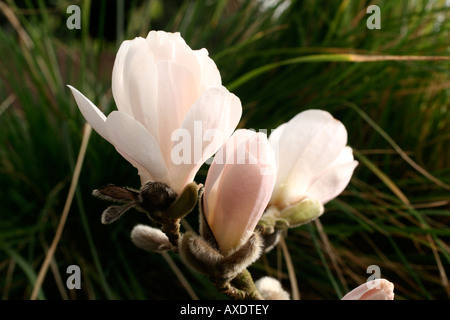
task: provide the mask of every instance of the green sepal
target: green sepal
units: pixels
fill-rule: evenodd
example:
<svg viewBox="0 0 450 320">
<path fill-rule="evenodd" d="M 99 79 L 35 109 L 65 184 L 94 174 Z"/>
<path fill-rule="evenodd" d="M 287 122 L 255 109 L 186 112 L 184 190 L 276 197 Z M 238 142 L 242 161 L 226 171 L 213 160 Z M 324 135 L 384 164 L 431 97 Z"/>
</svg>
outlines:
<svg viewBox="0 0 450 320">
<path fill-rule="evenodd" d="M 259 221 L 258 226 L 261 231 L 261 235 L 270 235 L 276 231 L 283 230 L 287 229 L 290 225 L 288 220 L 280 216 L 279 210 L 275 207 L 272 206 L 267 208 L 265 212 Z"/>
<path fill-rule="evenodd" d="M 275 207 L 268 207 L 262 216 L 257 225 L 261 231 L 262 234 L 265 235 L 272 234 L 275 230 L 276 220 L 277 222 L 279 212 L 278 211 Z"/>
<path fill-rule="evenodd" d="M 274 229 L 277 230 L 284 230 L 291 226 L 288 220 L 283 218 L 277 218 L 275 222 Z"/>
<path fill-rule="evenodd" d="M 181 219 L 193 210 L 198 200 L 198 193 L 200 186 L 196 182 L 192 182 L 185 186 L 185 187 L 181 193 L 178 197 L 170 206 L 170 207 L 163 212 L 162 215 L 165 219 Z"/>
<path fill-rule="evenodd" d="M 324 211 L 323 205 L 320 201 L 307 197 L 293 205 L 283 210 L 279 213 L 279 217 L 287 220 L 290 228 L 296 227 L 307 223 L 319 217 Z"/>
</svg>

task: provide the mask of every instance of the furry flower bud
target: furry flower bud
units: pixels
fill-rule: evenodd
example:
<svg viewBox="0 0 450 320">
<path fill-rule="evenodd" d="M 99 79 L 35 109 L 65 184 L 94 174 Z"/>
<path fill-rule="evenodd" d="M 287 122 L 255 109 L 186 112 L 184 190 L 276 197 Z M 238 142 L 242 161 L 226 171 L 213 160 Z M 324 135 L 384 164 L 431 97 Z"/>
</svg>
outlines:
<svg viewBox="0 0 450 320">
<path fill-rule="evenodd" d="M 290 298 L 289 293 L 283 289 L 280 282 L 274 278 L 266 276 L 261 278 L 254 283 L 256 287 L 263 297 L 267 300 L 289 300 Z"/>
<path fill-rule="evenodd" d="M 138 247 L 146 251 L 153 252 L 161 252 L 169 250 L 172 248 L 172 244 L 169 241 L 168 237 L 159 229 L 154 228 L 149 226 L 139 224 L 134 227 L 131 233 L 131 239 L 134 244 Z"/>
</svg>

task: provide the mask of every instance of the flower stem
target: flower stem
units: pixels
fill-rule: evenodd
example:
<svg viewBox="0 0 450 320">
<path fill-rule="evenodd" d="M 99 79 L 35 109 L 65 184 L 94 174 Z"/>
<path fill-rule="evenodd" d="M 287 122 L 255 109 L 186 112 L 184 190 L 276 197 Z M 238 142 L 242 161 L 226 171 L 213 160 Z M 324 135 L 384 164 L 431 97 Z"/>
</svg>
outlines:
<svg viewBox="0 0 450 320">
<path fill-rule="evenodd" d="M 167 236 L 171 244 L 176 248 L 178 247 L 178 243 L 180 238 L 180 219 L 176 219 L 172 220 L 165 220 L 161 222 L 161 231 L 165 233 Z"/>
<path fill-rule="evenodd" d="M 236 276 L 231 282 L 227 282 L 221 286 L 217 286 L 223 293 L 229 296 L 235 300 L 265 300 L 255 286 L 253 279 L 250 273 L 246 268 L 241 273 Z"/>
</svg>

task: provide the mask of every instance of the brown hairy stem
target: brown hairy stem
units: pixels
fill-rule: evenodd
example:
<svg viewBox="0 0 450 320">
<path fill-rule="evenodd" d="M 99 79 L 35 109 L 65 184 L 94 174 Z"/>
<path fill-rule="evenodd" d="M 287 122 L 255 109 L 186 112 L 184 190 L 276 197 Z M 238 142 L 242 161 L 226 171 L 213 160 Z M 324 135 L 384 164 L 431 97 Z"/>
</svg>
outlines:
<svg viewBox="0 0 450 320">
<path fill-rule="evenodd" d="M 171 244 L 177 249 L 180 237 L 180 219 L 176 219 L 174 220 L 167 220 L 161 221 L 161 231 L 165 233 L 167 236 Z"/>
<path fill-rule="evenodd" d="M 264 300 L 261 294 L 257 289 L 255 285 L 252 277 L 250 273 L 247 269 L 245 269 L 235 277 L 231 282 L 227 282 L 220 285 L 216 283 L 216 287 L 223 293 L 227 295 L 235 300 Z"/>
</svg>

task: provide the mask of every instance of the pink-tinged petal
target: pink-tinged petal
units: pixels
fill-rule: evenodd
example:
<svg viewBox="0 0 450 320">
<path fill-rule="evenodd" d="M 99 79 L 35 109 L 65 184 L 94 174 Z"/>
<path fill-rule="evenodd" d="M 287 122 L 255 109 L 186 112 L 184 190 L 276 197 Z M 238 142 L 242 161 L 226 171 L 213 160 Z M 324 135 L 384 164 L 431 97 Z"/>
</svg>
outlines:
<svg viewBox="0 0 450 320">
<path fill-rule="evenodd" d="M 319 200 L 323 204 L 324 204 L 337 197 L 347 186 L 355 169 L 358 164 L 357 160 L 352 162 L 344 164 L 338 165 L 326 170 L 320 177 L 320 178 L 313 182 L 310 186 L 305 192 L 304 195 Z"/>
<path fill-rule="evenodd" d="M 119 111 L 125 112 L 144 125 L 154 138 L 158 140 L 158 121 L 157 96 L 158 83 L 156 65 L 152 53 L 144 38 L 135 38 L 134 40 L 124 41 L 118 51 L 114 64 L 112 78 L 112 91 Z"/>
<path fill-rule="evenodd" d="M 307 188 L 305 195 L 318 200 L 323 204 L 328 202 L 338 196 L 347 186 L 358 163 L 357 161 L 353 160 L 352 149 L 349 147 L 345 147 L 338 158 L 326 169 L 315 178 Z"/>
<path fill-rule="evenodd" d="M 79 107 L 83 115 L 88 121 L 91 125 L 103 138 L 109 142 L 114 145 L 113 141 L 111 139 L 108 135 L 108 131 L 106 123 L 106 118 L 104 114 L 83 95 L 76 89 L 69 85 L 70 90 L 71 89 Z M 124 153 L 118 150 L 119 154 L 120 154 L 129 162 L 135 167 L 137 168 L 142 182 L 144 183 L 149 180 L 152 180 L 152 178 L 145 168 L 140 165 L 133 159 Z"/>
<path fill-rule="evenodd" d="M 184 40 L 179 32 L 171 33 L 166 32 L 162 31 L 157 31 L 153 30 L 148 33 L 146 39 L 147 43 L 150 48 L 155 54 L 155 58 L 158 60 L 175 60 L 178 50 L 182 50 L 188 52 L 190 49 Z"/>
<path fill-rule="evenodd" d="M 140 122 L 137 121 L 127 114 L 119 111 L 113 111 L 108 117 L 106 122 L 108 135 L 118 151 L 128 159 L 133 164 L 138 164 L 138 169 L 143 168 L 147 171 L 154 181 L 164 182 L 169 184 L 167 170 L 159 146 L 153 137 Z"/>
<path fill-rule="evenodd" d="M 254 132 L 246 129 L 240 129 L 235 131 L 226 143 L 219 149 L 214 158 L 213 164 L 209 168 L 205 183 L 205 189 L 204 193 L 210 196 L 204 198 L 205 216 L 210 223 L 213 224 L 217 205 L 217 201 L 219 193 L 218 190 L 221 185 L 221 177 L 226 174 L 227 170 L 236 163 L 237 153 L 237 149 L 241 144 L 250 139 Z"/>
<path fill-rule="evenodd" d="M 394 284 L 389 281 L 385 279 L 377 279 L 365 283 L 352 290 L 344 296 L 341 300 L 393 300 L 395 295 L 394 292 Z"/>
<path fill-rule="evenodd" d="M 219 71 L 214 61 L 210 58 L 207 50 L 203 48 L 204 49 L 193 51 L 198 61 L 201 68 L 200 93 L 204 91 L 210 87 L 220 87 L 222 84 L 221 76 Z"/>
<path fill-rule="evenodd" d="M 215 206 L 208 206 L 209 210 L 214 210 L 206 215 L 208 223 L 223 254 L 226 255 L 236 249 L 244 242 L 254 229 L 268 203 L 275 182 L 276 172 L 274 154 L 264 133 L 253 133 L 251 138 L 246 141 L 237 144 L 234 154 L 227 156 L 227 162 L 231 157 L 232 162 L 225 165 L 219 177 L 218 188 L 213 191 L 208 185 L 208 180 L 205 184 L 205 196 L 207 200 L 212 195 L 216 197 Z M 239 150 L 245 150 L 246 163 L 237 163 L 239 156 L 235 157 Z M 211 170 L 216 163 L 212 163 Z M 247 134 L 240 131 L 239 133 Z"/>
<path fill-rule="evenodd" d="M 276 155 L 277 166 L 278 166 L 279 158 L 279 150 L 280 140 L 287 125 L 287 123 L 283 123 L 283 124 L 279 126 L 275 129 L 271 131 L 269 138 L 268 137 L 269 142 L 274 150 Z"/>
<path fill-rule="evenodd" d="M 112 93 L 117 107 L 121 112 L 125 112 L 132 116 L 133 116 L 132 108 L 128 93 L 126 89 L 127 85 L 124 77 L 125 69 L 124 67 L 127 59 L 127 54 L 132 43 L 138 41 L 139 43 L 139 37 L 134 40 L 127 40 L 122 43 L 116 55 L 113 67 L 112 76 Z"/>
<path fill-rule="evenodd" d="M 180 135 L 189 135 L 178 141 L 174 141 L 171 154 L 172 161 L 169 166 L 169 178 L 175 187 L 181 188 L 194 179 L 196 174 L 204 162 L 216 153 L 232 134 L 239 122 L 242 112 L 242 108 L 240 100 L 233 94 L 229 92 L 223 87 L 208 89 L 195 103 L 186 115 L 180 128 Z M 183 155 L 181 155 L 178 148 L 181 144 Z M 178 134 L 176 132 L 172 138 Z M 183 141 L 188 137 L 188 141 Z"/>
<path fill-rule="evenodd" d="M 193 74 L 185 66 L 166 61 L 158 61 L 157 65 L 158 73 L 158 121 L 160 125 L 159 130 L 159 143 L 167 165 L 169 167 L 171 160 L 171 148 L 172 144 L 171 137 L 173 132 L 181 126 L 184 118 L 189 110 L 194 104 L 198 98 L 198 83 L 196 83 Z"/>
<path fill-rule="evenodd" d="M 278 192 L 275 196 L 275 201 L 284 206 L 292 204 L 299 200 L 299 196 L 303 195 L 311 181 L 317 174 L 322 172 L 340 153 L 347 143 L 347 131 L 341 122 L 333 118 L 328 112 L 320 110 L 308 110 L 300 113 L 287 123 L 279 140 L 279 152 L 278 156 L 279 160 L 277 183 L 278 188 Z"/>
<path fill-rule="evenodd" d="M 161 31 L 150 31 L 146 39 L 148 44 L 154 55 L 156 61 L 170 61 L 173 63 L 185 66 L 192 74 L 197 84 L 200 82 L 201 68 L 193 50 L 189 47 L 179 33 L 168 33 Z"/>
<path fill-rule="evenodd" d="M 71 91 L 82 114 L 86 120 L 98 134 L 108 141 L 111 142 L 108 136 L 106 128 L 106 116 L 87 98 L 80 92 L 72 86 L 68 85 Z"/>
<path fill-rule="evenodd" d="M 278 172 L 280 171 L 279 166 L 280 168 L 280 154 L 279 150 L 280 140 L 287 125 L 287 123 L 285 123 L 276 128 L 276 129 L 272 130 L 268 139 L 270 144 L 274 150 L 276 163 L 277 171 Z M 279 196 L 280 198 L 280 194 L 284 181 L 281 180 L 280 176 L 279 172 L 277 175 L 277 184 L 276 182 L 274 188 L 270 202 L 274 204 Z"/>
<path fill-rule="evenodd" d="M 328 166 L 331 167 L 338 165 L 347 163 L 355 161 L 354 160 L 353 151 L 351 147 L 347 146 L 341 151 L 341 152 L 337 158 Z"/>
</svg>

